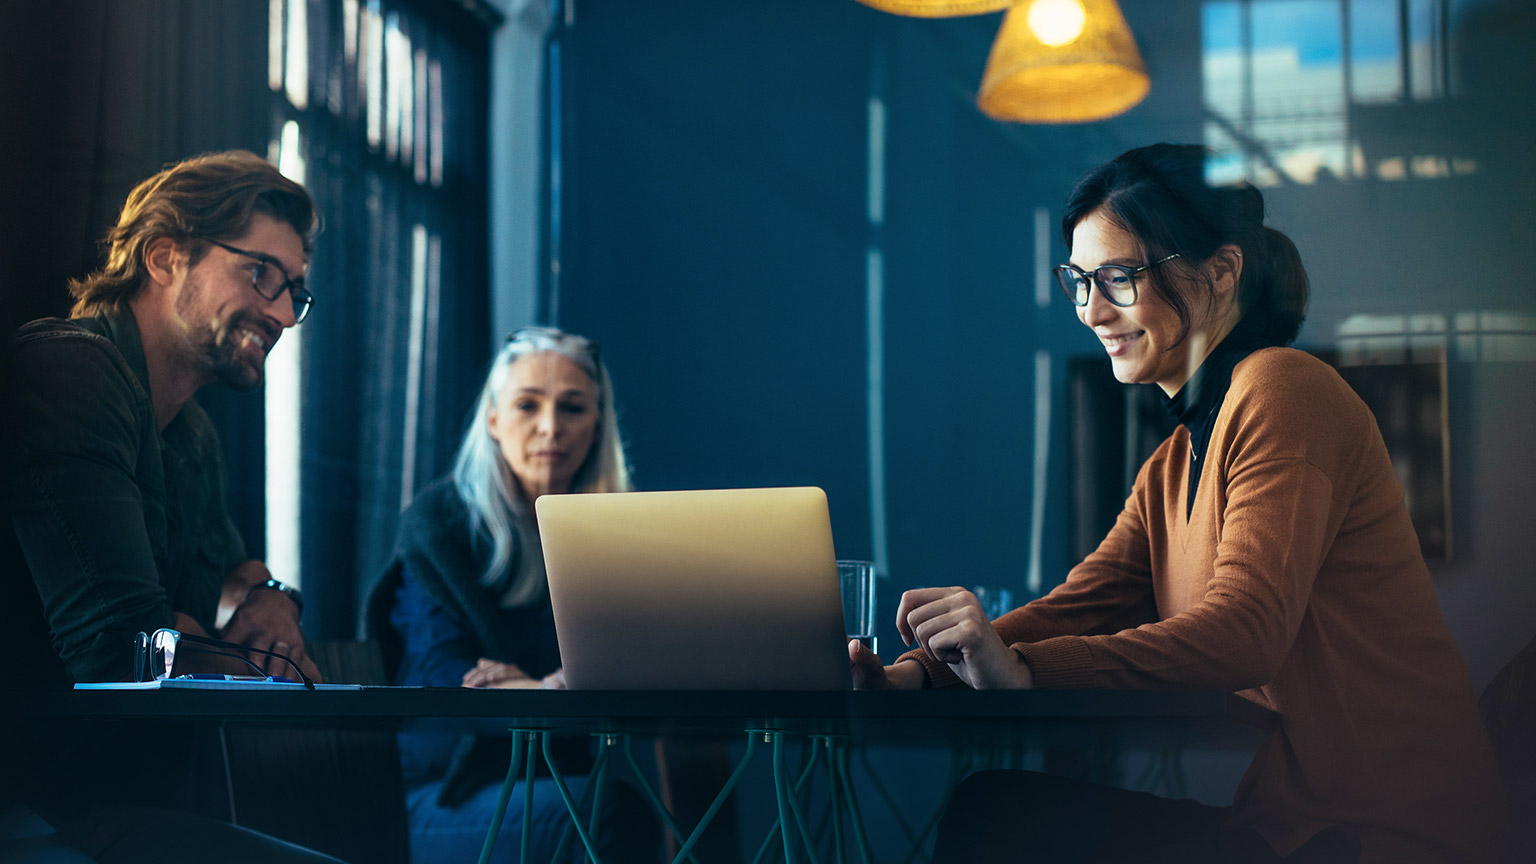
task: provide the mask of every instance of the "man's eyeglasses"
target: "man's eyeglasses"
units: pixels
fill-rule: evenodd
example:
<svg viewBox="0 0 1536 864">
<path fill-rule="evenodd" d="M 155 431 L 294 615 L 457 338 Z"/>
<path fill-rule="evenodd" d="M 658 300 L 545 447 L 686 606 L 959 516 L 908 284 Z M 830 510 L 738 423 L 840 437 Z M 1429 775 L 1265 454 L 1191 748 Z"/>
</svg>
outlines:
<svg viewBox="0 0 1536 864">
<path fill-rule="evenodd" d="M 1088 304 L 1091 286 L 1096 284 L 1104 299 L 1118 307 L 1129 307 L 1135 303 L 1138 296 L 1135 277 L 1153 267 L 1181 256 L 1176 253 L 1136 269 L 1115 265 L 1102 265 L 1090 273 L 1067 263 L 1054 268 L 1055 275 L 1063 291 L 1075 306 L 1081 307 Z"/>
<path fill-rule="evenodd" d="M 270 255 L 241 249 L 214 239 L 198 238 L 232 253 L 248 258 L 257 263 L 252 268 L 252 287 L 266 301 L 276 301 L 285 290 L 290 292 L 296 324 L 304 321 L 313 306 L 314 298 L 306 288 L 304 276 L 291 277 L 280 263 Z"/>
<path fill-rule="evenodd" d="M 136 634 L 134 648 L 134 681 L 139 682 L 167 679 L 172 676 L 178 648 L 233 658 L 249 666 L 256 676 L 266 678 L 267 674 L 243 655 L 253 653 L 277 658 L 285 662 L 299 678 L 307 689 L 315 689 L 314 684 L 291 659 L 280 653 L 244 646 L 220 640 L 183 633 L 172 629 L 163 628 L 146 635 L 143 631 Z"/>
</svg>

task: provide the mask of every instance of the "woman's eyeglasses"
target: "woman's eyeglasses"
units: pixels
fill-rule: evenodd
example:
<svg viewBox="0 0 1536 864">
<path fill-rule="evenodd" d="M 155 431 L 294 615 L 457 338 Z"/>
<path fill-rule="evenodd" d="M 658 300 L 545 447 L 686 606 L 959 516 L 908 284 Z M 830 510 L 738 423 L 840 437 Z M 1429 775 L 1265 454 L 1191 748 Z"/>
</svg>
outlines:
<svg viewBox="0 0 1536 864">
<path fill-rule="evenodd" d="M 1117 265 L 1103 265 L 1088 273 L 1068 263 L 1054 268 L 1055 275 L 1063 291 L 1075 306 L 1082 307 L 1088 304 L 1091 288 L 1095 283 L 1106 301 L 1118 307 L 1129 307 L 1136 302 L 1138 295 L 1135 277 L 1153 267 L 1181 256 L 1176 253 L 1136 269 Z"/>
<path fill-rule="evenodd" d="M 148 635 L 141 631 L 135 636 L 134 671 L 134 682 L 161 680 L 172 677 L 178 648 L 232 658 L 248 665 L 258 677 L 268 677 L 266 673 L 244 656 L 248 652 L 277 658 L 285 662 L 299 678 L 307 689 L 314 690 L 315 685 L 290 658 L 277 652 L 253 648 L 210 638 L 182 633 L 174 629 L 162 628 Z"/>
</svg>

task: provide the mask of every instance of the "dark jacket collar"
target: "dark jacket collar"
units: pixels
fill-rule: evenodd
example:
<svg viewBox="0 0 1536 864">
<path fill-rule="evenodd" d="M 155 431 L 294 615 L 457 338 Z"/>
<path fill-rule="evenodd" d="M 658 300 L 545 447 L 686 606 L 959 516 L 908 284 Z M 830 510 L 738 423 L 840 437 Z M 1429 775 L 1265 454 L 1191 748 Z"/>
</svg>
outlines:
<svg viewBox="0 0 1536 864">
<path fill-rule="evenodd" d="M 91 317 L 72 319 L 73 323 L 88 331 L 104 337 L 115 346 L 146 394 L 151 391 L 146 356 L 139 327 L 131 307 L 125 303 L 120 303 L 102 315 Z"/>
</svg>

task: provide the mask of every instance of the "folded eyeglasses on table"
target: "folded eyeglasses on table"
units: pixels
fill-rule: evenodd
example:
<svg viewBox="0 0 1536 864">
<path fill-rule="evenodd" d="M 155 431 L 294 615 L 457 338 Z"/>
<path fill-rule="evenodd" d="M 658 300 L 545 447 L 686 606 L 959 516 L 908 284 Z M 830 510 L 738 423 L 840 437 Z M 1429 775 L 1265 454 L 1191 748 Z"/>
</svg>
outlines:
<svg viewBox="0 0 1536 864">
<path fill-rule="evenodd" d="M 136 635 L 134 645 L 134 682 L 143 682 L 172 678 L 179 646 L 184 650 L 230 657 L 246 664 L 256 673 L 252 678 L 292 683 L 289 679 L 269 675 L 243 655 L 251 653 L 282 659 L 308 689 L 315 690 L 314 682 L 288 657 L 278 652 L 254 648 L 220 640 L 184 633 L 170 628 L 161 628 L 148 635 L 141 631 Z"/>
</svg>

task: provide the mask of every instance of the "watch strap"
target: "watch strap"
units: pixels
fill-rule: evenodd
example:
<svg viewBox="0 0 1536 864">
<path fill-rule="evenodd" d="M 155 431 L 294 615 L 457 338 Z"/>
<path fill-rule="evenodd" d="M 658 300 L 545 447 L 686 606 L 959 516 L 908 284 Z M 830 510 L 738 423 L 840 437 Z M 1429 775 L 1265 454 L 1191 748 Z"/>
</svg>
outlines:
<svg viewBox="0 0 1536 864">
<path fill-rule="evenodd" d="M 263 588 L 274 589 L 288 596 L 295 604 L 299 612 L 302 613 L 303 601 L 302 594 L 298 588 L 273 578 L 269 578 L 252 586 L 251 591 Z"/>
</svg>

